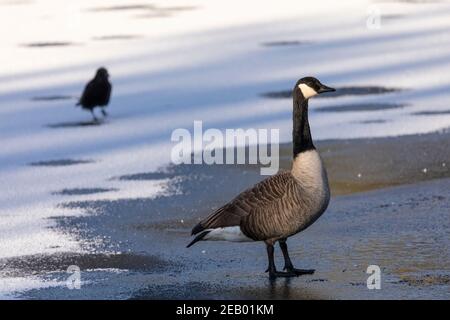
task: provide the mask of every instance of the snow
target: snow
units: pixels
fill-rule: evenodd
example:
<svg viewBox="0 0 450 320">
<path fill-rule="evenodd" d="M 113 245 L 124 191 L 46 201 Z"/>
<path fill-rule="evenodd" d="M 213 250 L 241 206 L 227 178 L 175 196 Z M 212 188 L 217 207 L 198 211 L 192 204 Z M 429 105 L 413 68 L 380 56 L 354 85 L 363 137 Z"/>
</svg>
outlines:
<svg viewBox="0 0 450 320">
<path fill-rule="evenodd" d="M 28 290 L 45 288 L 52 287 L 65 286 L 67 283 L 53 280 L 44 280 L 37 277 L 16 277 L 14 278 L 0 278 L 0 300 L 12 299 L 16 299 L 17 297 L 15 294 L 23 290 Z"/>
<path fill-rule="evenodd" d="M 42 0 L 31 2 L 0 1 L 2 51 L 0 61 L 0 257 L 67 251 L 84 252 L 85 245 L 54 228 L 53 216 L 86 214 L 76 209 L 63 209 L 57 205 L 67 200 L 89 200 L 149 197 L 166 194 L 169 181 L 124 181 L 111 178 L 133 173 L 154 171 L 170 162 L 171 132 L 177 128 L 192 129 L 194 120 L 202 120 L 204 128 L 279 128 L 281 141 L 289 141 L 291 132 L 291 103 L 289 99 L 268 99 L 261 96 L 264 92 L 290 89 L 300 76 L 315 75 L 324 83 L 333 87 L 373 85 L 406 89 L 402 91 L 383 95 L 341 97 L 334 99 L 318 99 L 311 102 L 311 125 L 315 139 L 388 136 L 435 131 L 450 126 L 450 115 L 412 115 L 418 111 L 447 110 L 450 96 L 450 21 L 447 14 L 450 4 L 445 2 L 419 3 L 390 2 L 382 3 L 359 0 L 348 0 L 336 5 L 336 1 L 265 1 L 257 0 L 235 1 L 180 0 L 141 2 L 163 8 L 190 6 L 192 10 L 173 11 L 168 17 L 143 17 L 144 9 L 102 11 L 92 9 L 130 4 L 119 0 L 86 0 L 68 3 L 57 0 Z M 32 101 L 33 97 L 57 95 L 77 97 L 98 66 L 106 66 L 111 74 L 113 92 L 109 120 L 102 126 L 52 128 L 48 125 L 90 120 L 90 115 L 73 106 L 77 100 Z M 332 105 L 375 103 L 405 103 L 408 107 L 388 110 L 356 112 L 317 112 L 313 110 Z M 385 16 L 400 15 L 398 19 L 381 19 L 381 29 L 371 30 L 366 27 L 368 9 L 375 4 Z M 53 194 L 58 191 L 76 188 L 111 188 L 115 190 L 97 194 L 70 196 Z M 59 159 L 89 160 L 90 162 L 67 166 L 29 166 L 29 163 Z M 306 41 L 304 45 L 271 47 L 261 45 L 267 42 L 284 40 Z M 70 46 L 34 48 L 26 45 L 39 42 L 71 42 Z M 100 41 L 93 38 L 114 35 L 135 35 L 133 39 Z M 10 280 L 8 286 L 24 288 L 25 279 Z M 361 122 L 374 119 L 388 120 L 369 124 Z M 36 282 L 30 279 L 29 286 L 34 287 Z"/>
</svg>

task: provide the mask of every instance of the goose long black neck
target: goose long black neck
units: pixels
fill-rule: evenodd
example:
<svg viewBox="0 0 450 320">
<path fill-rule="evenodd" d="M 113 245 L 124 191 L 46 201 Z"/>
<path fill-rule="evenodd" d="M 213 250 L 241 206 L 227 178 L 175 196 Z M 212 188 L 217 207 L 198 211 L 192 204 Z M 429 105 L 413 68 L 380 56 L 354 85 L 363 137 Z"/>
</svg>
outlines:
<svg viewBox="0 0 450 320">
<path fill-rule="evenodd" d="M 302 94 L 296 90 L 294 93 L 293 104 L 293 157 L 295 158 L 299 153 L 310 150 L 315 149 L 312 139 L 310 129 L 308 118 L 308 100 L 304 98 Z"/>
</svg>

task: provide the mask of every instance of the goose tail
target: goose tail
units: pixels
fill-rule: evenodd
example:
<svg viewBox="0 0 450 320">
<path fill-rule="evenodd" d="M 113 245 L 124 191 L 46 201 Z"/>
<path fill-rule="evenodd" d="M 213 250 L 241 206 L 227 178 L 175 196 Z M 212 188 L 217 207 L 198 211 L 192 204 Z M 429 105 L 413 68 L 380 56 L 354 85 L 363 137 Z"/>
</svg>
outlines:
<svg viewBox="0 0 450 320">
<path fill-rule="evenodd" d="M 211 230 L 208 230 L 204 231 L 198 234 L 187 246 L 188 249 L 190 247 L 197 242 L 202 240 L 208 233 L 210 233 Z"/>
</svg>

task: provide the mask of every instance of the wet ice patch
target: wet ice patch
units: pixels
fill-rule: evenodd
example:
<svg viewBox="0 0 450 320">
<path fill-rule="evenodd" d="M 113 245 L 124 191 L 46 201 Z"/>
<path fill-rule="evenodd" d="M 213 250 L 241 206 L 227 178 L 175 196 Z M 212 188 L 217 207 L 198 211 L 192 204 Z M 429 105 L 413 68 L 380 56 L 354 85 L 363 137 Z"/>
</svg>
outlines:
<svg viewBox="0 0 450 320">
<path fill-rule="evenodd" d="M 82 254 L 74 252 L 62 252 L 53 254 L 30 255 L 5 259 L 0 259 L 1 270 L 0 275 L 0 299 L 31 298 L 38 297 L 42 298 L 42 289 L 50 293 L 55 292 L 54 298 L 68 298 L 68 293 L 81 293 L 81 290 L 68 290 L 67 281 L 70 275 L 67 271 L 70 266 L 77 266 L 81 272 L 81 288 L 85 289 L 90 285 L 95 286 L 106 279 L 110 280 L 112 275 L 126 275 L 137 272 L 148 274 L 164 271 L 170 269 L 179 270 L 180 265 L 174 262 L 164 260 L 156 256 L 150 255 L 127 253 L 88 253 Z"/>
<path fill-rule="evenodd" d="M 309 44 L 311 43 L 306 41 L 292 40 L 281 40 L 279 41 L 270 41 L 261 43 L 262 46 L 270 47 L 274 47 L 293 46 L 297 46 L 302 45 Z"/>
<path fill-rule="evenodd" d="M 87 270 L 106 269 L 140 271 L 155 271 L 164 269 L 170 266 L 174 266 L 174 263 L 170 263 L 156 256 L 128 253 L 87 253 L 65 252 L 60 253 L 33 255 L 16 257 L 5 259 L 0 259 L 0 266 L 3 266 L 0 275 L 11 277 L 20 277 L 28 275 L 43 275 L 52 272 L 65 272 L 69 266 L 74 265 L 78 266 L 82 271 Z"/>
<path fill-rule="evenodd" d="M 48 96 L 40 96 L 32 97 L 31 100 L 34 101 L 54 101 L 67 100 L 74 99 L 75 97 L 67 95 L 52 95 Z"/>
<path fill-rule="evenodd" d="M 368 120 L 358 121 L 358 123 L 365 124 L 380 124 L 388 122 L 388 120 L 382 119 L 376 119 L 370 120 L 370 119 Z"/>
<path fill-rule="evenodd" d="M 143 223 L 141 222 L 132 226 L 133 229 L 140 231 L 146 232 L 150 232 L 153 230 L 168 232 L 173 232 L 186 234 L 186 232 L 189 233 L 192 228 L 192 226 L 196 225 L 200 219 L 196 218 L 189 217 L 185 219 L 171 219 L 162 221 L 147 223 Z"/>
<path fill-rule="evenodd" d="M 105 121 L 96 121 L 90 120 L 92 121 L 85 121 L 67 122 L 55 123 L 46 125 L 46 127 L 54 129 L 63 128 L 69 128 L 86 127 L 95 126 L 93 127 L 99 126 L 105 123 Z"/>
<path fill-rule="evenodd" d="M 315 98 L 327 98 L 347 96 L 375 95 L 393 93 L 402 91 L 402 89 L 396 88 L 389 88 L 378 86 L 359 86 L 361 87 L 353 86 L 347 87 L 337 87 L 335 92 L 331 92 L 324 94 L 316 96 Z M 292 90 L 283 90 L 281 91 L 274 91 L 263 93 L 262 96 L 268 98 L 279 99 L 292 98 Z"/>
<path fill-rule="evenodd" d="M 407 106 L 406 104 L 382 103 L 362 103 L 358 104 L 340 105 L 328 106 L 314 109 L 317 112 L 345 112 L 366 111 L 375 111 L 395 109 L 403 108 Z"/>
<path fill-rule="evenodd" d="M 48 166 L 53 167 L 66 166 L 70 166 L 82 164 L 87 164 L 95 162 L 93 160 L 73 159 L 56 159 L 58 160 L 53 160 L 39 161 L 30 163 L 30 166 Z"/>
<path fill-rule="evenodd" d="M 153 180 L 168 179 L 173 178 L 177 175 L 175 173 L 167 172 L 150 172 L 146 173 L 140 173 L 125 175 L 119 177 L 116 179 L 123 180 Z"/>
<path fill-rule="evenodd" d="M 129 12 L 139 12 L 135 17 L 140 18 L 145 18 L 168 17 L 173 15 L 173 14 L 196 9 L 196 6 L 160 6 L 153 4 L 134 4 L 132 5 L 121 5 L 98 7 L 89 9 L 89 11 L 96 12 L 122 12 L 120 11 Z"/>
<path fill-rule="evenodd" d="M 118 189 L 110 188 L 75 188 L 71 189 L 64 189 L 60 191 L 52 193 L 54 195 L 68 195 L 68 196 L 85 195 L 95 194 L 113 191 L 118 191 Z"/>
<path fill-rule="evenodd" d="M 428 111 L 422 111 L 413 113 L 413 115 L 425 116 L 430 115 L 450 115 L 450 110 L 432 110 Z"/>
<path fill-rule="evenodd" d="M 125 199 L 125 200 L 142 198 L 149 199 L 162 196 L 167 196 L 173 193 L 174 191 L 171 187 L 171 181 L 168 179 L 153 180 L 147 181 L 143 180 L 139 181 L 128 180 L 116 180 L 112 179 L 105 183 L 111 186 L 108 188 L 97 188 L 101 192 L 91 192 L 93 189 L 83 188 L 75 188 L 71 190 L 66 190 L 63 194 L 59 193 L 53 195 L 64 196 L 70 196 L 71 201 L 115 201 Z M 64 207 L 79 207 L 76 205 L 71 205 L 63 204 Z"/>
<path fill-rule="evenodd" d="M 62 42 L 58 42 L 54 41 L 56 42 L 40 42 L 26 43 L 21 45 L 21 46 L 31 48 L 39 48 L 58 47 L 64 47 L 74 45 L 74 43 L 70 42 L 66 42 L 60 41 Z"/>
<path fill-rule="evenodd" d="M 193 281 L 192 281 L 178 285 L 162 285 L 158 284 L 154 285 L 150 285 L 146 288 L 142 289 L 135 293 L 132 299 L 136 300 L 145 299 L 206 299 L 211 299 L 211 297 L 215 297 L 217 299 L 221 299 L 225 288 L 219 284 L 215 284 Z"/>
</svg>

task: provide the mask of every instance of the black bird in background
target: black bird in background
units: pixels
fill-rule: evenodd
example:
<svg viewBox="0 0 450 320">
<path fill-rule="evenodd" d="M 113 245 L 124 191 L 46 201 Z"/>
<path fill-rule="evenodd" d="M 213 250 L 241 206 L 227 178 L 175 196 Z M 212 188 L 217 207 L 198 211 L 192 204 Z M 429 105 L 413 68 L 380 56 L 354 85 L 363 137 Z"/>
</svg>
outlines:
<svg viewBox="0 0 450 320">
<path fill-rule="evenodd" d="M 98 120 L 95 115 L 94 110 L 95 107 L 101 107 L 101 110 L 104 117 L 108 116 L 105 109 L 109 102 L 111 93 L 112 85 L 108 80 L 109 74 L 106 68 L 102 67 L 97 70 L 95 78 L 88 82 L 79 101 L 76 105 L 81 105 L 83 109 L 91 110 L 89 111 L 93 114 L 94 122 Z"/>
</svg>

